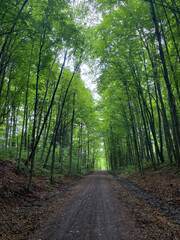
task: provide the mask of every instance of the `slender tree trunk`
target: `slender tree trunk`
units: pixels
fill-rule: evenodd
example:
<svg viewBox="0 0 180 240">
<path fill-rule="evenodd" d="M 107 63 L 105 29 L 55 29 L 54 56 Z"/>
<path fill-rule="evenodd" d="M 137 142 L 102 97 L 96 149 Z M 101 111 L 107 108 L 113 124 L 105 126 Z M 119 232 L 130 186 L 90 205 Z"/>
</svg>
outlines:
<svg viewBox="0 0 180 240">
<path fill-rule="evenodd" d="M 57 136 L 56 134 L 54 139 L 53 146 L 52 159 L 51 166 L 51 170 L 50 183 L 53 184 L 54 184 L 54 169 L 55 157 L 56 143 L 56 136 Z"/>
<path fill-rule="evenodd" d="M 178 167 L 180 167 L 180 153 L 179 155 L 180 147 L 180 137 L 179 122 L 175 101 L 170 82 L 165 58 L 163 48 L 162 49 L 161 37 L 155 11 L 154 6 L 152 0 L 150 0 L 151 12 L 155 27 L 155 30 L 159 46 L 160 57 L 162 64 L 164 72 L 164 78 L 166 85 L 167 90 L 168 92 L 169 104 L 172 121 L 173 127 L 173 133 L 175 145 L 176 153 L 178 157 Z"/>
<path fill-rule="evenodd" d="M 2 76 L 2 78 L 0 78 L 0 101 L 1 99 L 1 95 L 4 82 L 4 78 L 3 76 L 5 73 L 4 63 L 6 60 L 7 57 L 9 61 L 10 59 L 8 55 L 7 55 L 9 48 L 9 47 L 11 40 L 10 38 L 15 28 L 17 23 L 20 16 L 23 11 L 24 8 L 28 1 L 29 0 L 25 0 L 22 5 L 19 11 L 18 12 L 18 13 L 14 20 L 11 28 L 9 33 L 6 37 L 1 49 L 0 54 L 0 60 L 1 58 L 0 67 L 0 76 Z"/>
<path fill-rule="evenodd" d="M 152 143 L 148 133 L 148 128 L 146 123 L 145 116 L 142 106 L 141 100 L 139 96 L 139 101 L 141 112 L 142 118 L 143 120 L 145 133 L 147 145 L 150 153 L 152 165 L 155 170 L 157 169 L 156 167 L 156 163 L 154 155 Z"/>
<path fill-rule="evenodd" d="M 163 146 L 162 131 L 161 116 L 159 104 L 159 100 L 157 90 L 156 84 L 154 83 L 155 90 L 156 100 L 157 111 L 158 115 L 159 127 L 159 133 L 160 147 L 160 152 L 163 157 Z"/>
<path fill-rule="evenodd" d="M 171 61 L 171 57 L 169 51 L 168 45 L 166 40 L 166 36 L 165 35 L 162 21 L 160 19 L 160 22 L 161 30 L 165 46 L 168 60 L 169 61 L 169 65 L 172 72 L 173 77 L 176 89 L 179 100 L 180 100 L 180 94 L 179 85 L 178 81 L 179 82 L 176 76 L 175 70 L 173 66 Z M 180 58 L 178 50 L 177 51 L 178 60 L 180 61 Z"/>
<path fill-rule="evenodd" d="M 49 72 L 48 78 L 46 84 L 46 89 L 42 103 L 42 105 L 41 110 L 39 116 L 39 120 L 37 128 L 37 137 L 39 134 L 41 123 L 43 112 L 46 99 L 49 87 L 50 78 L 55 62 L 57 58 L 57 56 L 55 56 L 55 57 L 52 64 L 51 68 Z"/>
<path fill-rule="evenodd" d="M 126 89 L 126 93 L 128 98 L 128 104 L 130 115 L 132 129 L 134 144 L 136 156 L 137 161 L 139 170 L 142 177 L 144 178 L 144 174 L 141 163 L 139 152 L 138 145 L 137 141 L 135 128 L 134 117 L 132 110 L 132 108 L 130 102 L 129 94 L 128 90 L 127 83 L 124 83 Z"/>
<path fill-rule="evenodd" d="M 5 140 L 5 149 L 7 152 L 8 147 L 9 133 L 9 114 L 7 114 L 6 119 L 6 127 Z"/>
<path fill-rule="evenodd" d="M 72 174 L 72 157 L 73 143 L 73 137 L 74 123 L 75 109 L 75 97 L 76 93 L 74 93 L 73 100 L 73 110 L 71 122 L 71 135 L 70 150 L 70 154 L 69 163 L 69 167 L 68 176 L 71 176 Z"/>
<path fill-rule="evenodd" d="M 51 123 L 52 112 L 52 108 L 51 110 L 49 120 L 47 128 L 46 134 L 44 138 L 43 145 L 42 153 L 41 154 L 41 158 L 40 158 L 43 163 L 44 154 L 47 142 L 49 134 L 50 127 Z"/>
<path fill-rule="evenodd" d="M 27 128 L 27 123 L 28 119 L 27 118 L 28 106 L 28 102 L 29 86 L 30 75 L 31 67 L 32 57 L 34 46 L 34 42 L 32 45 L 30 61 L 29 66 L 28 76 L 27 80 L 26 91 L 26 95 L 24 107 L 23 126 L 22 124 L 22 128 L 21 139 L 20 147 L 18 163 L 17 168 L 17 172 L 19 172 L 20 164 L 21 160 L 21 156 L 23 144 L 24 137 L 25 139 L 25 148 L 26 150 Z M 25 127 L 25 131 L 24 133 L 24 129 Z"/>
<path fill-rule="evenodd" d="M 12 145 L 11 143 L 12 147 L 16 147 L 16 127 L 17 125 L 16 120 L 17 122 L 16 117 L 16 113 L 15 102 L 13 103 L 12 116 L 13 121 L 12 132 Z"/>
<path fill-rule="evenodd" d="M 172 30 L 171 24 L 168 17 L 166 9 L 163 4 L 163 9 L 167 20 L 168 24 L 171 34 L 171 35 L 174 45 L 177 55 L 177 56 L 180 62 L 180 56 L 177 43 L 176 42 L 174 34 Z M 163 3 L 163 0 L 160 1 Z"/>
<path fill-rule="evenodd" d="M 106 159 L 107 171 L 109 170 L 108 167 L 108 158 L 106 144 L 104 137 L 103 139 L 104 145 L 105 155 Z"/>
<path fill-rule="evenodd" d="M 152 66 L 154 78 L 155 85 L 157 86 L 157 90 L 158 92 L 159 98 L 161 105 L 162 113 L 163 125 L 165 136 L 166 143 L 168 155 L 171 164 L 172 160 L 172 151 L 174 156 L 174 157 L 177 163 L 178 161 L 178 157 L 175 151 L 173 144 L 169 127 L 169 123 L 168 122 L 165 108 L 162 95 L 161 92 L 161 87 L 158 79 L 157 68 L 157 67 L 153 59 L 149 49 L 148 42 L 144 42 L 142 38 L 141 34 L 140 32 L 140 37 L 142 42 L 143 42 L 146 49 L 148 53 L 150 61 Z M 140 31 L 139 28 L 138 31 Z M 144 35 L 143 31 L 142 32 Z"/>
<path fill-rule="evenodd" d="M 32 180 L 32 176 L 34 165 L 34 159 L 35 151 L 39 142 L 41 135 L 45 126 L 46 122 L 48 118 L 53 105 L 55 96 L 57 91 L 62 74 L 65 64 L 67 55 L 67 50 L 64 57 L 64 61 L 62 65 L 60 73 L 58 79 L 51 101 L 43 123 L 39 134 L 37 137 L 36 141 L 33 145 L 33 148 L 30 155 L 29 156 L 28 162 L 29 161 L 31 160 L 31 170 L 29 179 L 29 183 L 27 187 L 27 191 L 29 192 L 31 185 Z"/>
<path fill-rule="evenodd" d="M 61 136 L 60 141 L 60 160 L 59 161 L 61 165 L 61 171 L 60 169 L 61 173 L 63 169 L 62 170 L 63 164 L 63 136 Z"/>
</svg>

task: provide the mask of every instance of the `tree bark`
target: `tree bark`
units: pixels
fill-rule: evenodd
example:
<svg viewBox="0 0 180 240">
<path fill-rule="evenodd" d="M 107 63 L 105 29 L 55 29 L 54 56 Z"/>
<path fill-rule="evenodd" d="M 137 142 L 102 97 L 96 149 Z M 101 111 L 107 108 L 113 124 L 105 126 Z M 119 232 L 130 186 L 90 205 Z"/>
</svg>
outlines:
<svg viewBox="0 0 180 240">
<path fill-rule="evenodd" d="M 179 155 L 180 149 L 180 138 L 179 121 L 176 107 L 175 100 L 170 82 L 169 77 L 168 71 L 167 69 L 166 62 L 162 45 L 161 40 L 161 35 L 160 33 L 158 24 L 154 7 L 152 0 L 150 0 L 150 2 L 151 12 L 155 27 L 155 30 L 159 46 L 160 57 L 162 64 L 164 72 L 164 78 L 166 85 L 166 86 L 168 93 L 169 104 L 172 121 L 173 129 L 173 134 L 175 146 L 176 154 L 178 156 L 178 160 L 177 164 L 179 168 L 180 166 L 180 153 Z"/>
<path fill-rule="evenodd" d="M 71 176 L 72 174 L 72 157 L 73 143 L 73 136 L 74 124 L 75 110 L 75 97 L 76 93 L 74 93 L 73 100 L 73 110 L 71 122 L 71 134 L 70 149 L 70 154 L 69 163 L 69 167 L 68 176 Z"/>
</svg>

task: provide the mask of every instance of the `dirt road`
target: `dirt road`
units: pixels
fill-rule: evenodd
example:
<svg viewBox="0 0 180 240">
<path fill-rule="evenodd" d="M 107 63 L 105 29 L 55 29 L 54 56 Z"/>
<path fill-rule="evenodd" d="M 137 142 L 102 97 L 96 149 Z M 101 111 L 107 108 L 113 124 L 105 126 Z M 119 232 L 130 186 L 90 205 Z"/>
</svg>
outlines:
<svg viewBox="0 0 180 240">
<path fill-rule="evenodd" d="M 131 233 L 130 221 L 128 224 L 128 229 L 123 223 L 125 212 L 118 213 L 114 207 L 115 205 L 113 197 L 111 195 L 109 183 L 109 176 L 104 172 L 97 172 L 90 176 L 89 175 L 89 180 L 86 186 L 83 190 L 78 196 L 72 205 L 68 208 L 63 216 L 61 215 L 59 219 L 56 219 L 55 225 L 53 229 L 46 236 L 43 240 L 56 240 L 54 239 L 63 240 L 69 240 L 73 239 L 80 240 L 96 239 L 105 240 L 109 240 L 134 239 Z"/>
<path fill-rule="evenodd" d="M 115 179 L 107 173 L 102 172 L 95 172 L 55 191 L 46 194 L 36 201 L 28 203 L 12 210 L 4 210 L 1 218 L 0 235 L 0 239 L 5 240 L 89 240 L 180 240 L 180 234 L 179 224 L 180 214 L 178 208 L 162 201 L 131 183 L 118 177 Z"/>
</svg>

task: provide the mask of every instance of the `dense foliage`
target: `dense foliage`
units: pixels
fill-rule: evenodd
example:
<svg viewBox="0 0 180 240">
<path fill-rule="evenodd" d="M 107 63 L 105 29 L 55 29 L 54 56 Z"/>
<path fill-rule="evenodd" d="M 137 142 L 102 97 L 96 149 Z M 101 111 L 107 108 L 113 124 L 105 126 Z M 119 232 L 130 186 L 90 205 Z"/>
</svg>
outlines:
<svg viewBox="0 0 180 240">
<path fill-rule="evenodd" d="M 121 1 L 105 1 L 98 0 L 97 7 L 102 13 L 102 23 L 92 29 L 97 42 L 92 45 L 92 52 L 100 61 L 101 74 L 98 80 L 98 87 L 99 93 L 102 97 L 100 104 L 104 122 L 104 141 L 107 161 L 110 169 L 115 170 L 127 165 L 137 166 L 143 176 L 143 165 L 151 164 L 155 170 L 162 163 L 166 162 L 171 165 L 175 162 L 180 168 L 180 130 L 179 126 L 180 106 L 180 94 L 179 90 L 180 66 L 179 44 L 180 34 L 180 5 L 179 1 L 173 0 L 158 0 L 154 1 L 150 0 L 144 1 L 139 0 Z"/>
<path fill-rule="evenodd" d="M 126 166 L 136 166 L 143 176 L 143 166 L 150 163 L 155 170 L 161 163 L 168 162 L 171 166 L 174 162 L 180 168 L 180 129 L 179 124 L 180 108 L 180 92 L 179 88 L 180 66 L 179 40 L 180 36 L 180 3 L 176 0 L 135 0 L 113 1 L 106 0 L 88 1 L 81 1 L 78 5 L 76 1 L 56 0 L 39 1 L 32 0 L 1 1 L 0 10 L 1 14 L 0 39 L 0 148 L 1 156 L 15 158 L 18 172 L 24 168 L 27 178 L 27 190 L 30 189 L 34 170 L 49 174 L 52 184 L 57 174 L 65 174 L 69 175 L 84 173 L 101 167 L 102 151 L 103 144 L 108 168 L 114 171 Z M 90 60 L 95 62 L 100 72 L 97 82 L 99 94 L 101 98 L 97 105 L 94 101 L 92 94 L 85 86 L 81 78 L 81 63 Z M 88 15 L 90 10 L 93 16 Z M 100 19 L 96 20 L 97 15 Z"/>
<path fill-rule="evenodd" d="M 1 1 L 0 12 L 1 12 L 0 43 L 1 48 L 0 55 L 1 59 L 0 64 L 0 121 L 1 143 L 0 150 L 3 157 L 7 156 L 16 159 L 17 173 L 24 168 L 27 178 L 27 188 L 29 191 L 31 184 L 34 170 L 50 174 L 51 183 L 54 183 L 54 177 L 58 174 L 66 174 L 70 175 L 75 174 L 85 173 L 94 169 L 99 163 L 95 161 L 100 145 L 96 132 L 98 127 L 98 115 L 91 92 L 85 88 L 80 76 L 80 66 L 86 56 L 84 47 L 85 43 L 85 29 L 79 25 L 74 21 L 75 14 L 69 1 L 59 0 L 38 1 L 34 0 L 29 1 L 16 0 L 18 1 Z"/>
</svg>

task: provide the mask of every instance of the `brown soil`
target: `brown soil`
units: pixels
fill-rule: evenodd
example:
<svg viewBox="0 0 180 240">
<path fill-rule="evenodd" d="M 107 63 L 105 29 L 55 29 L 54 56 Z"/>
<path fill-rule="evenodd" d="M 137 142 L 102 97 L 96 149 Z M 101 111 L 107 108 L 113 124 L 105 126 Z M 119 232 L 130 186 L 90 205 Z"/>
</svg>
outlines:
<svg viewBox="0 0 180 240">
<path fill-rule="evenodd" d="M 49 180 L 46 176 L 40 176 L 36 177 L 32 184 L 31 192 L 27 195 L 25 188 L 25 176 L 21 173 L 16 175 L 16 169 L 12 163 L 13 162 L 4 162 L 0 159 L 0 218 L 1 222 L 0 227 L 0 239 L 5 240 L 9 239 L 14 240 L 20 240 L 29 239 L 28 235 L 33 234 L 36 229 L 41 225 L 41 222 L 44 217 L 48 216 L 49 212 L 48 207 L 53 199 L 57 199 L 59 195 L 62 196 L 72 187 L 80 180 L 76 180 L 76 181 L 66 177 L 59 179 L 57 183 L 53 186 L 48 184 Z"/>
<path fill-rule="evenodd" d="M 116 179 L 112 187 L 114 191 L 115 197 L 119 199 L 119 203 L 122 207 L 126 207 L 127 208 L 129 213 L 128 214 L 135 220 L 136 236 L 133 240 L 146 240 L 144 239 L 151 240 L 179 240 L 180 238 L 180 230 L 179 225 L 175 224 L 167 218 L 160 212 L 159 212 L 157 208 L 152 208 L 150 205 L 143 201 L 139 199 L 127 189 L 120 184 Z"/>
<path fill-rule="evenodd" d="M 44 196 L 49 195 L 50 191 L 52 193 L 56 191 L 56 190 L 68 185 L 74 182 L 72 179 L 65 177 L 65 176 L 58 179 L 56 184 L 55 185 L 51 185 L 49 184 L 49 180 L 47 176 L 36 176 L 32 183 L 31 191 L 27 194 L 25 187 L 25 184 L 26 180 L 24 175 L 22 172 L 18 174 L 16 173 L 16 169 L 12 162 L 4 162 L 0 159 L 0 208 L 4 210 L 5 211 L 14 209 L 28 203 L 30 203 L 38 200 Z"/>
<path fill-rule="evenodd" d="M 124 175 L 122 178 L 127 180 L 140 188 L 145 190 L 154 196 L 163 201 L 173 205 L 178 208 L 180 208 L 180 172 L 176 167 L 172 167 L 166 166 L 168 167 L 162 167 L 158 170 L 153 172 L 152 168 L 147 168 L 149 169 L 144 170 L 145 177 L 143 180 L 142 177 L 138 174 Z"/>
<path fill-rule="evenodd" d="M 74 181 L 66 179 L 64 184 L 62 183 L 53 188 L 52 192 L 48 192 L 47 186 L 40 177 L 33 184 L 33 190 L 30 196 L 25 195 L 23 183 L 24 179 L 23 175 L 15 175 L 13 165 L 9 164 L 0 166 L 1 172 L 1 183 L 0 187 L 2 191 L 0 206 L 1 216 L 0 239 L 5 240 L 11 239 L 12 240 L 36 240 L 40 239 L 44 240 L 59 239 L 67 240 L 76 239 L 103 239 L 124 239 L 139 240 L 143 239 L 152 240 L 176 240 L 180 239 L 180 233 L 179 226 L 157 208 L 152 207 L 149 203 L 141 199 L 132 193 L 131 188 L 129 188 L 104 172 L 96 172 L 80 180 Z M 132 181 L 142 187 L 143 182 L 139 177 L 134 175 Z M 174 178 L 176 181 L 167 184 L 173 184 L 172 188 L 177 192 L 178 188 L 176 183 L 178 179 L 178 175 Z M 154 186 L 153 182 L 154 178 L 149 177 L 148 184 Z M 169 182 L 171 176 L 166 175 Z M 166 197 L 160 199 L 166 201 Z M 165 181 L 162 174 L 162 181 Z M 126 176 L 126 180 L 131 178 Z M 160 194 L 155 196 L 159 198 Z M 2 194 L 8 194 L 8 196 Z"/>
<path fill-rule="evenodd" d="M 114 178 L 121 183 L 121 185 L 127 189 L 130 193 L 142 201 L 148 204 L 153 208 L 154 208 L 161 212 L 162 213 L 172 221 L 172 222 L 177 224 L 180 225 L 180 210 L 176 207 L 171 204 L 168 203 L 161 200 L 149 193 L 143 189 L 139 187 L 120 177 L 113 175 Z"/>
</svg>

